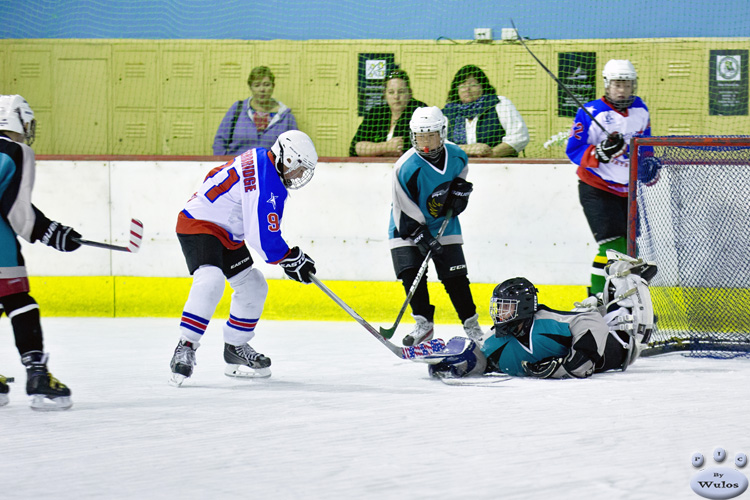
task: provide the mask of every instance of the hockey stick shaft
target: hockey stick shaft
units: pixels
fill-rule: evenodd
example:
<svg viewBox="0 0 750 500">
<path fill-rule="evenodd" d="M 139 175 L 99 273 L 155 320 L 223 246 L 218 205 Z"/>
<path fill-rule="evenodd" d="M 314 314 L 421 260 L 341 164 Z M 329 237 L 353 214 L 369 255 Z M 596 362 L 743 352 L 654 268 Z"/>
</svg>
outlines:
<svg viewBox="0 0 750 500">
<path fill-rule="evenodd" d="M 513 28 L 516 32 L 518 39 L 522 45 L 536 61 L 553 79 L 576 103 L 592 120 L 598 126 L 604 131 L 608 138 L 613 137 L 596 119 L 593 115 L 575 95 L 551 72 L 537 57 L 528 47 L 523 40 L 523 38 L 518 31 L 512 19 L 510 21 Z"/>
<path fill-rule="evenodd" d="M 129 242 L 128 246 L 121 246 L 87 240 L 82 238 L 73 238 L 74 241 L 80 244 L 104 249 L 134 253 L 138 252 L 142 243 L 143 231 L 143 224 L 140 220 L 133 218 L 131 221 L 129 232 Z"/>
<path fill-rule="evenodd" d="M 104 243 L 77 238 L 74 238 L 74 241 L 83 245 L 111 250 L 117 251 L 130 252 L 129 248 L 124 246 L 120 246 Z"/>
<path fill-rule="evenodd" d="M 407 295 L 406 299 L 399 312 L 394 324 L 389 329 L 379 328 L 380 333 L 384 338 L 389 339 L 393 336 L 422 278 L 427 269 L 428 263 L 431 257 L 432 251 L 428 251 Z M 436 239 L 439 239 L 443 234 L 452 216 L 452 210 L 449 209 L 445 219 L 440 228 Z"/>
<path fill-rule="evenodd" d="M 426 346 L 421 351 L 418 346 L 406 348 L 401 348 L 393 344 L 381 336 L 375 328 L 366 321 L 340 298 L 318 279 L 312 272 L 309 276 L 312 282 L 362 326 L 380 342 L 384 345 L 394 354 L 402 359 L 411 359 L 428 355 L 441 350 L 445 345 L 443 341 Z"/>
</svg>

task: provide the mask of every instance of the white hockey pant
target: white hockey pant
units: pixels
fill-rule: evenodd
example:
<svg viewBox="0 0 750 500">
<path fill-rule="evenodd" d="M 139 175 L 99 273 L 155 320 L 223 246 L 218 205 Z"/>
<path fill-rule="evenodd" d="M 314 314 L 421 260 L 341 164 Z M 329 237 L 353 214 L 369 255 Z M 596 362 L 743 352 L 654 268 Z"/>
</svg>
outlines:
<svg viewBox="0 0 750 500">
<path fill-rule="evenodd" d="M 215 266 L 205 265 L 198 268 L 193 274 L 193 280 L 189 295 L 183 310 L 180 326 L 180 330 L 182 337 L 190 341 L 199 343 L 218 304 L 222 297 L 225 285 L 225 278 L 222 270 Z"/>
<path fill-rule="evenodd" d="M 230 307 L 230 316 L 223 328 L 224 340 L 227 344 L 240 345 L 249 342 L 255 335 L 255 328 L 263 310 L 268 291 L 268 285 L 262 273 L 258 269 L 250 268 L 244 270 L 230 279 L 229 283 L 233 290 Z"/>
</svg>

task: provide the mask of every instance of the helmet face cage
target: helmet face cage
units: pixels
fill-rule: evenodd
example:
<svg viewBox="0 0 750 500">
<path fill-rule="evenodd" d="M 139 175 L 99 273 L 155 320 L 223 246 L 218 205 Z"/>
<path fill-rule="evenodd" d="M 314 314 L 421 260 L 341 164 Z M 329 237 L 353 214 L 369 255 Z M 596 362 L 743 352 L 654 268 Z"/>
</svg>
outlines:
<svg viewBox="0 0 750 500">
<path fill-rule="evenodd" d="M 495 324 L 502 324 L 514 320 L 517 316 L 519 300 L 493 297 L 490 302 L 490 315 Z"/>
</svg>

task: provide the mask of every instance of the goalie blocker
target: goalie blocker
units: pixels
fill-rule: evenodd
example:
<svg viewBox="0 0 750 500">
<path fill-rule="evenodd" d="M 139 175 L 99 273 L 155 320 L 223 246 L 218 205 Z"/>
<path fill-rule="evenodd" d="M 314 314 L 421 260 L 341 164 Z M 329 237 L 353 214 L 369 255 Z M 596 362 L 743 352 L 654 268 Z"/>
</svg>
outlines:
<svg viewBox="0 0 750 500">
<path fill-rule="evenodd" d="M 613 370 L 624 370 L 637 359 L 646 343 L 653 328 L 653 315 L 647 281 L 655 274 L 655 266 L 619 253 L 610 252 L 610 264 L 606 267 L 607 283 L 604 294 L 576 304 L 575 311 L 557 311 L 537 303 L 537 288 L 524 277 L 507 280 L 496 287 L 490 302 L 490 314 L 494 322 L 490 335 L 480 342 L 460 337 L 452 338 L 441 353 L 427 357 L 430 376 L 445 378 L 479 376 L 486 373 L 497 372 L 512 376 L 561 379 L 570 378 L 585 378 L 597 373 Z"/>
</svg>

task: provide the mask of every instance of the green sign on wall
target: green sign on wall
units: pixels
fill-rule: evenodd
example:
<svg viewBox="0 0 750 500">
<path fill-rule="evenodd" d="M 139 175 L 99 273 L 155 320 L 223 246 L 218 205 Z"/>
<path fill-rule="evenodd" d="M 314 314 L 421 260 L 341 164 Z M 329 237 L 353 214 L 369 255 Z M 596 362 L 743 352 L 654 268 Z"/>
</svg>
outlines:
<svg viewBox="0 0 750 500">
<path fill-rule="evenodd" d="M 709 115 L 732 116 L 748 115 L 748 50 L 711 50 L 709 64 Z"/>
<path fill-rule="evenodd" d="M 395 68 L 395 57 L 393 53 L 360 53 L 358 59 L 358 69 L 357 73 L 358 89 L 358 116 L 364 116 L 371 108 L 385 103 L 384 94 L 384 86 L 386 75 Z"/>
<path fill-rule="evenodd" d="M 560 52 L 558 56 L 558 78 L 563 85 L 583 104 L 596 99 L 596 52 Z M 579 105 L 562 87 L 558 85 L 558 117 L 575 117 Z"/>
</svg>

